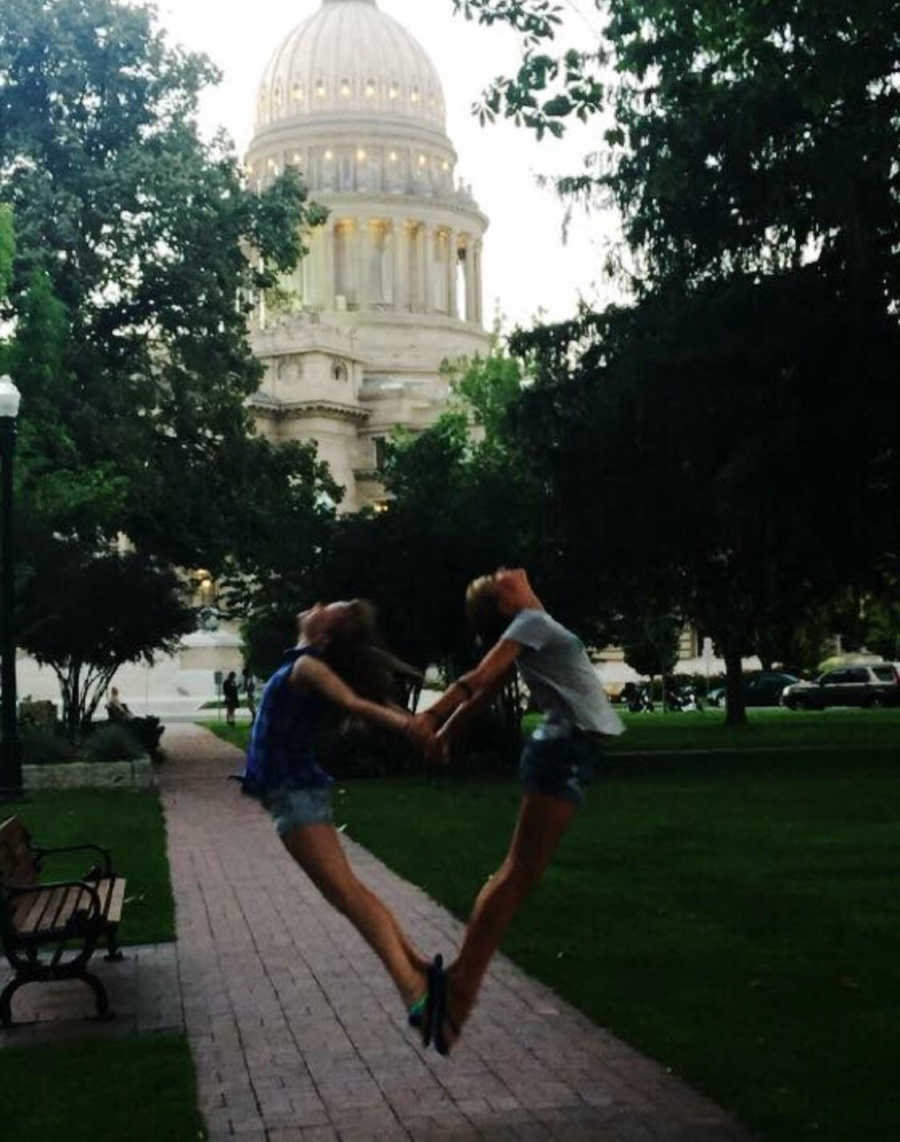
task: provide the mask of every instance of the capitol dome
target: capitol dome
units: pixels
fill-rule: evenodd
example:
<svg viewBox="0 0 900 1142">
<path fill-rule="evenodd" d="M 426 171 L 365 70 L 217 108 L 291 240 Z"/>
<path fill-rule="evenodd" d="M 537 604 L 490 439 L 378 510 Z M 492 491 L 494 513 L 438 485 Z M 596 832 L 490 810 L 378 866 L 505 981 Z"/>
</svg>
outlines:
<svg viewBox="0 0 900 1142">
<path fill-rule="evenodd" d="M 456 177 L 457 154 L 446 131 L 444 92 L 435 66 L 416 39 L 372 0 L 305 0 L 317 9 L 284 38 L 265 70 L 256 103 L 256 129 L 245 159 L 249 184 L 262 190 L 289 167 L 298 172 L 313 199 L 328 209 L 327 221 L 303 235 L 308 254 L 279 280 L 277 289 L 259 294 L 252 322 L 253 348 L 266 376 L 252 403 L 259 431 L 273 441 L 314 440 L 337 483 L 345 489 L 344 511 L 384 502 L 381 469 L 387 440 L 397 425 L 416 432 L 434 422 L 446 405 L 449 386 L 443 363 L 488 352 L 491 342 L 483 327 L 482 257 L 487 222 L 468 185 Z"/>
<path fill-rule="evenodd" d="M 324 0 L 320 9 L 294 29 L 275 52 L 265 72 L 259 90 L 256 113 L 256 130 L 320 116 L 376 115 L 383 120 L 411 120 L 444 133 L 445 105 L 441 81 L 425 50 L 401 24 L 379 9 L 376 0 Z"/>
</svg>

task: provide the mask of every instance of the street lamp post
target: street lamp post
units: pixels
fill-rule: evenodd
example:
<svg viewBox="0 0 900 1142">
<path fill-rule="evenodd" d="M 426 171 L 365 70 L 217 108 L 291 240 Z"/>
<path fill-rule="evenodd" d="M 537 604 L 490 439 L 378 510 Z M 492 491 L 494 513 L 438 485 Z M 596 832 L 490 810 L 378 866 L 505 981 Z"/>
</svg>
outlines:
<svg viewBox="0 0 900 1142">
<path fill-rule="evenodd" d="M 12 544 L 13 516 L 12 474 L 16 435 L 16 419 L 19 410 L 20 394 L 9 376 L 0 377 L 0 458 L 2 462 L 2 485 L 0 489 L 0 550 L 2 554 L 2 571 L 0 575 L 0 686 L 2 690 L 2 704 L 0 708 L 0 726 L 3 730 L 0 745 L 0 799 L 10 800 L 22 798 L 21 746 L 17 722 L 16 669 L 16 644 L 14 628 L 14 581 Z"/>
</svg>

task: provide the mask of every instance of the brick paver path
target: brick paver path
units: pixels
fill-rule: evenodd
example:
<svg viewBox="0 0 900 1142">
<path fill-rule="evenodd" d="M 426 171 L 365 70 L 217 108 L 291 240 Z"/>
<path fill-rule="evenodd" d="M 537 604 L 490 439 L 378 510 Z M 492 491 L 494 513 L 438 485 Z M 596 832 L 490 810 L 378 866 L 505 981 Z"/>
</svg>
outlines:
<svg viewBox="0 0 900 1142">
<path fill-rule="evenodd" d="M 213 1142 L 368 1142 L 372 1140 L 550 1140 L 597 1142 L 746 1142 L 749 1136 L 722 1111 L 577 1012 L 498 956 L 462 1042 L 448 1061 L 423 1048 L 405 1022 L 402 1006 L 379 962 L 344 918 L 333 911 L 285 854 L 264 811 L 225 779 L 239 764 L 240 754 L 197 726 L 169 726 L 164 743 L 170 756 L 161 778 L 177 907 L 178 957 L 186 1027 L 197 1064 L 200 1102 Z M 462 927 L 421 891 L 397 877 L 363 849 L 348 841 L 349 857 L 362 878 L 388 903 L 423 950 L 453 953 Z"/>
</svg>

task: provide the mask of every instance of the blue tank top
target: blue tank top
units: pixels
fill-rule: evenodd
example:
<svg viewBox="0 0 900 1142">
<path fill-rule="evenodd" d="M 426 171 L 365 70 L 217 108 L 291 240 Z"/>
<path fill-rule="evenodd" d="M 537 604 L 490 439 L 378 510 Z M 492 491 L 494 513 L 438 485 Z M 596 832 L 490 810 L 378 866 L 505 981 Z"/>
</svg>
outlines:
<svg viewBox="0 0 900 1142">
<path fill-rule="evenodd" d="M 283 664 L 266 684 L 253 726 L 244 777 L 244 787 L 247 792 L 260 793 L 281 788 L 323 787 L 333 783 L 333 778 L 317 763 L 313 739 L 327 701 L 315 690 L 300 694 L 290 686 L 290 676 L 296 661 L 304 655 L 319 657 L 314 648 L 302 647 L 287 652 Z"/>
</svg>

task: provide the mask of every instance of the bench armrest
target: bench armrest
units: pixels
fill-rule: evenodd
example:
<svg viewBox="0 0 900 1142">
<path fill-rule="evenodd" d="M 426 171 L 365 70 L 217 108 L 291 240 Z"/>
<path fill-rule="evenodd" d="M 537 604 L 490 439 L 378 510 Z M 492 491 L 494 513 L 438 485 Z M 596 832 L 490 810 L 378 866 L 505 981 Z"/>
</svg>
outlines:
<svg viewBox="0 0 900 1142">
<path fill-rule="evenodd" d="M 35 857 L 38 867 L 40 867 L 46 857 L 59 854 L 66 854 L 80 852 L 93 852 L 98 853 L 102 856 L 105 867 L 105 873 L 107 877 L 113 876 L 112 860 L 110 851 L 97 845 L 89 844 L 52 848 L 35 847 L 31 850 Z"/>
</svg>

